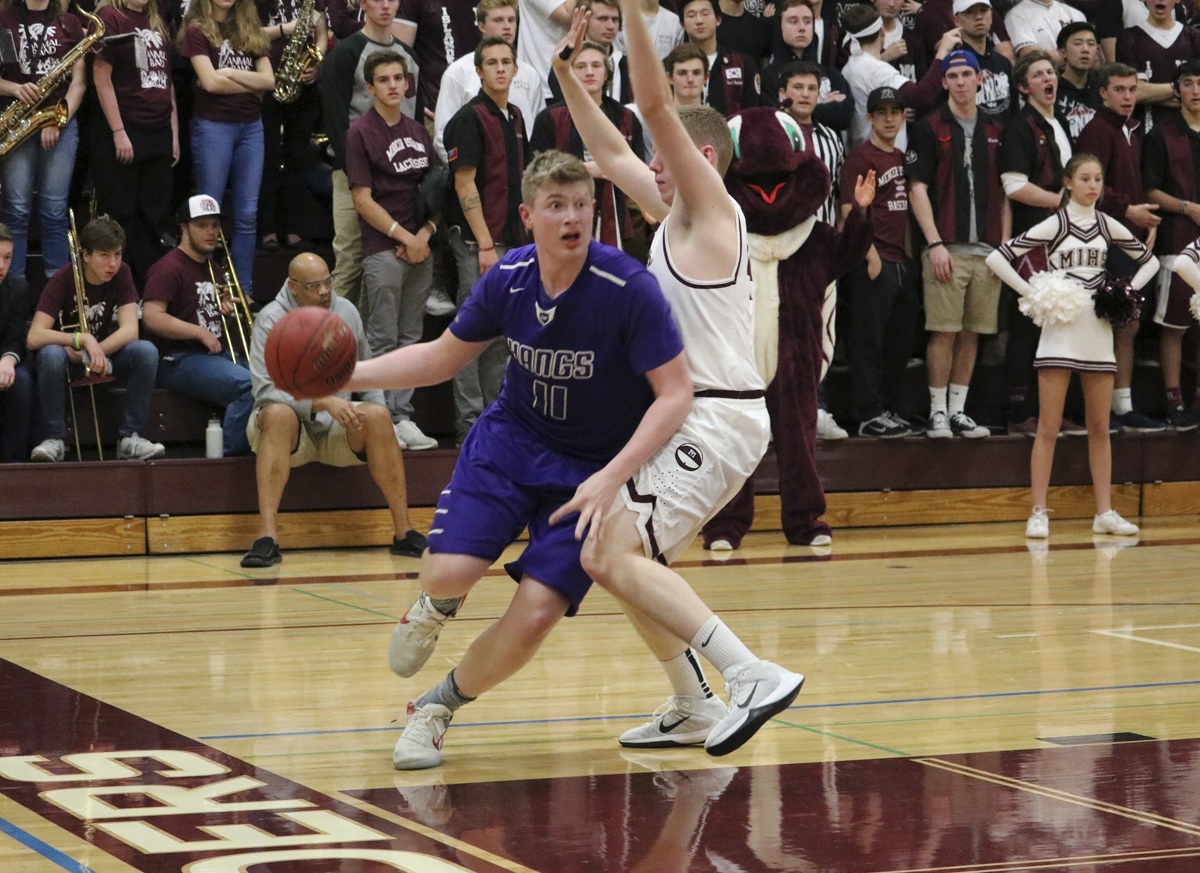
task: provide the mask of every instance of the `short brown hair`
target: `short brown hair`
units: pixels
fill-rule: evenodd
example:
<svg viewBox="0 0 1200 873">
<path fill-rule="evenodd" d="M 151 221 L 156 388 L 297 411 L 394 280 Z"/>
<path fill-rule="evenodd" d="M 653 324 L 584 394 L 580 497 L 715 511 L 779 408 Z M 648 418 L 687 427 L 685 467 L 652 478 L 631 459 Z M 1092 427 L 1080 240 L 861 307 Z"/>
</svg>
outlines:
<svg viewBox="0 0 1200 873">
<path fill-rule="evenodd" d="M 733 157 L 733 142 L 727 121 L 722 114 L 708 105 L 681 107 L 678 111 L 679 118 L 692 141 L 699 147 L 707 145 L 715 149 L 717 156 L 717 171 L 723 177 Z"/>
<path fill-rule="evenodd" d="M 1013 67 L 1013 81 L 1019 85 L 1028 85 L 1028 77 L 1030 68 L 1039 61 L 1049 61 L 1053 66 L 1053 60 L 1048 53 L 1039 49 L 1035 49 L 1020 57 Z"/>
<path fill-rule="evenodd" d="M 80 232 L 78 238 L 80 249 L 86 253 L 123 251 L 126 241 L 126 235 L 120 224 L 106 216 L 102 216 L 89 222 Z"/>
<path fill-rule="evenodd" d="M 579 183 L 586 184 L 591 195 L 594 196 L 594 180 L 583 161 L 575 156 L 555 150 L 548 150 L 537 153 L 529 164 L 522 178 L 521 189 L 524 205 L 532 207 L 541 191 L 550 186 L 558 186 L 563 187 Z"/>
<path fill-rule="evenodd" d="M 515 63 L 516 59 L 515 49 L 512 44 L 499 35 L 490 35 L 483 37 L 474 52 L 474 64 L 476 69 L 482 69 L 484 49 L 492 46 L 501 45 L 507 46 L 512 53 L 512 57 Z"/>
<path fill-rule="evenodd" d="M 517 0 L 479 0 L 476 10 L 476 21 L 479 26 L 485 24 L 489 13 L 498 9 L 506 7 L 512 8 L 517 14 L 519 22 L 519 10 Z"/>
<path fill-rule="evenodd" d="M 400 53 L 389 50 L 372 53 L 365 61 L 363 67 L 363 75 L 365 82 L 369 85 L 373 83 L 375 71 L 381 66 L 389 64 L 399 64 L 407 77 L 408 71 L 408 60 Z"/>
<path fill-rule="evenodd" d="M 1137 72 L 1133 67 L 1120 62 L 1107 64 L 1101 67 L 1098 72 L 1096 82 L 1098 88 L 1107 88 L 1112 78 L 1127 78 L 1131 77 L 1136 78 Z"/>
<path fill-rule="evenodd" d="M 674 73 L 674 69 L 678 64 L 693 60 L 700 60 L 706 77 L 709 73 L 709 61 L 706 53 L 695 44 L 686 41 L 674 47 L 665 57 L 663 63 L 668 77 Z"/>
</svg>

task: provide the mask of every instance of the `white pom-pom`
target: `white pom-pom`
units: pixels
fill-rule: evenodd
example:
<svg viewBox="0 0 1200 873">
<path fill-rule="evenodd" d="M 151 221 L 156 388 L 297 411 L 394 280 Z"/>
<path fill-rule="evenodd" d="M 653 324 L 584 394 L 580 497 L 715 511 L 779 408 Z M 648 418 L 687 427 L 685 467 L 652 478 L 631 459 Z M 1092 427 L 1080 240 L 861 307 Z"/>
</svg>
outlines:
<svg viewBox="0 0 1200 873">
<path fill-rule="evenodd" d="M 1200 291 L 1196 291 L 1190 299 L 1190 310 L 1194 319 L 1200 322 Z"/>
<path fill-rule="evenodd" d="M 1029 280 L 1030 291 L 1019 300 L 1019 309 L 1040 327 L 1071 322 L 1089 305 L 1092 296 L 1079 282 L 1063 270 L 1035 273 Z"/>
</svg>

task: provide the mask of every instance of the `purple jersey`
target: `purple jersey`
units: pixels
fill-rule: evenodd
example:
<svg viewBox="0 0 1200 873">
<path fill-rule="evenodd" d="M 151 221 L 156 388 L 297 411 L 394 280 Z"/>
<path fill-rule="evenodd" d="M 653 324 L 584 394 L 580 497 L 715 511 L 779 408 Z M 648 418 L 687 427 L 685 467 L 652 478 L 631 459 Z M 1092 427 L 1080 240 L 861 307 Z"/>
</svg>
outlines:
<svg viewBox="0 0 1200 873">
<path fill-rule="evenodd" d="M 449 329 L 465 342 L 480 342 L 504 335 L 511 355 L 497 407 L 510 419 L 521 424 L 546 446 L 573 457 L 606 461 L 615 456 L 630 438 L 654 396 L 644 374 L 670 361 L 683 350 L 682 340 L 657 282 L 641 264 L 617 250 L 592 242 L 581 274 L 567 291 L 552 299 L 543 292 L 534 245 L 512 250 L 477 283 Z"/>
</svg>

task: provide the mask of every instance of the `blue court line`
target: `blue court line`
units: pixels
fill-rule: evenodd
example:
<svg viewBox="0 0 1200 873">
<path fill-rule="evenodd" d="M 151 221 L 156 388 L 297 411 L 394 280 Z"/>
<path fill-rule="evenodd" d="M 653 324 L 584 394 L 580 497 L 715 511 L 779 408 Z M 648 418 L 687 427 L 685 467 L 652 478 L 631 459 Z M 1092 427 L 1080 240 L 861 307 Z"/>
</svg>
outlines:
<svg viewBox="0 0 1200 873">
<path fill-rule="evenodd" d="M 4 833 L 23 845 L 71 873 L 97 873 L 93 869 L 79 862 L 5 819 L 0 817 L 0 833 Z"/>
<path fill-rule="evenodd" d="M 888 705 L 998 699 L 1044 695 L 1136 690 L 1200 685 L 1200 680 L 1182 680 L 1184 681 L 1121 685 L 987 693 L 983 694 L 959 695 L 834 703 L 817 703 L 789 707 L 787 712 Z M 356 734 L 400 730 L 399 724 L 385 727 L 219 735 L 201 736 L 202 741 L 339 734 Z M 632 714 L 628 716 L 600 716 L 498 721 L 471 723 L 455 723 L 456 727 L 481 727 L 563 723 L 603 722 L 652 717 L 652 714 Z"/>
</svg>

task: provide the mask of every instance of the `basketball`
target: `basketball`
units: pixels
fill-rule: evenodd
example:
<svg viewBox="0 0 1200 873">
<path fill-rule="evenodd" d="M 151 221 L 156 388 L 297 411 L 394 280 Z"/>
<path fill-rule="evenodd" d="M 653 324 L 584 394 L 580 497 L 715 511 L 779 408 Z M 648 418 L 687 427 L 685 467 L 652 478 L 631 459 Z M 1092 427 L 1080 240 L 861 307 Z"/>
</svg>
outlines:
<svg viewBox="0 0 1200 873">
<path fill-rule="evenodd" d="M 332 395 L 342 389 L 349 380 L 357 361 L 357 343 L 352 329 L 341 317 L 322 307 L 306 306 L 288 312 L 270 329 L 265 348 L 265 365 L 275 386 L 300 400 Z"/>
</svg>

